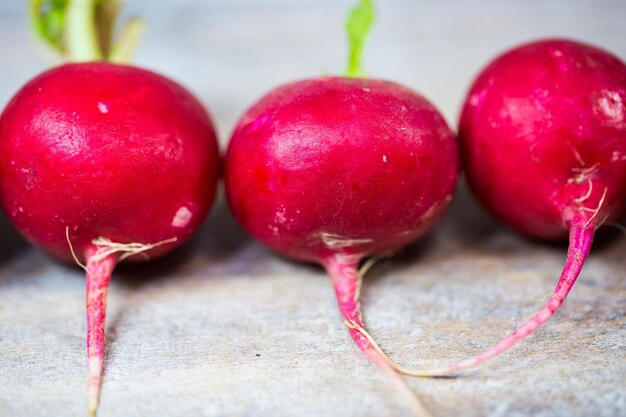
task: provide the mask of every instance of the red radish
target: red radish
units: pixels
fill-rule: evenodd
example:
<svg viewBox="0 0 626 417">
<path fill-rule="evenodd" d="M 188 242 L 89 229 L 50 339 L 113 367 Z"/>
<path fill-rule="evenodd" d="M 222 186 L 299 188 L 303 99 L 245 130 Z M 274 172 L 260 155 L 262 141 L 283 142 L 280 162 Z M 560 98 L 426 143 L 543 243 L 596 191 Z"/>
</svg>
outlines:
<svg viewBox="0 0 626 417">
<path fill-rule="evenodd" d="M 324 77 L 290 83 L 273 90 L 244 114 L 233 133 L 225 161 L 225 184 L 228 200 L 235 217 L 250 234 L 279 253 L 297 259 L 322 264 L 332 280 L 341 314 L 356 345 L 368 358 L 391 374 L 416 408 L 420 406 L 398 377 L 393 366 L 364 329 L 358 299 L 362 273 L 358 271 L 359 262 L 365 257 L 399 249 L 423 235 L 442 215 L 452 198 L 458 171 L 458 151 L 454 136 L 437 110 L 425 99 L 410 89 L 391 82 L 364 78 Z"/>
<path fill-rule="evenodd" d="M 465 166 L 470 186 L 481 203 L 499 219 L 525 235 L 540 239 L 563 239 L 569 233 L 569 249 L 563 272 L 549 301 L 536 315 L 490 349 L 473 358 L 442 368 L 418 373 L 435 375 L 446 374 L 474 366 L 500 354 L 544 324 L 560 306 L 572 288 L 588 255 L 596 229 L 609 220 L 618 221 L 626 210 L 626 65 L 610 53 L 585 44 L 568 40 L 545 40 L 518 47 L 497 58 L 479 76 L 470 90 L 460 121 L 460 136 Z"/>
<path fill-rule="evenodd" d="M 106 292 L 111 272 L 116 262 L 130 256 L 130 260 L 145 260 L 168 252 L 181 243 L 199 227 L 211 205 L 217 182 L 218 152 L 214 130 L 206 112 L 190 93 L 166 78 L 142 69 L 105 63 L 86 63 L 61 66 L 42 74 L 23 87 L 8 105 L 0 120 L 0 178 L 0 201 L 9 218 L 28 240 L 64 261 L 72 261 L 72 248 L 79 261 L 86 264 L 87 278 L 88 355 L 89 359 L 91 396 L 97 396 L 103 357 Z"/>
<path fill-rule="evenodd" d="M 112 270 L 121 260 L 143 261 L 165 254 L 179 245 L 199 227 L 211 206 L 217 182 L 218 150 L 213 124 L 203 106 L 186 90 L 171 80 L 147 70 L 103 62 L 66 64 L 46 72 L 26 84 L 10 102 L 0 118 L 0 203 L 9 218 L 28 240 L 63 261 L 76 261 L 86 268 L 87 342 L 89 370 L 89 405 L 92 416 L 97 408 L 103 359 L 106 294 Z"/>
<path fill-rule="evenodd" d="M 397 249 L 417 239 L 438 219 L 451 199 L 458 171 L 458 155 L 453 135 L 436 109 L 425 99 L 409 89 L 388 81 L 360 78 L 325 77 L 286 84 L 272 91 L 246 112 L 235 129 L 227 152 L 225 177 L 227 195 L 235 216 L 251 234 L 276 251 L 300 260 L 319 261 L 336 275 L 344 275 L 338 270 L 347 266 L 356 267 L 359 260 L 365 256 Z"/>
</svg>

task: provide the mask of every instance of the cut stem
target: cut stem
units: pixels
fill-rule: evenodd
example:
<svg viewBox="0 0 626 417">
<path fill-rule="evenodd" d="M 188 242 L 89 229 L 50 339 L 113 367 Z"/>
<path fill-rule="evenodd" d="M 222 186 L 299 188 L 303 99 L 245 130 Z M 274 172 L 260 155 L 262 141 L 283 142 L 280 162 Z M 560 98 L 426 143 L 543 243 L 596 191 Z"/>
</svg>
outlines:
<svg viewBox="0 0 626 417">
<path fill-rule="evenodd" d="M 123 0 L 30 0 L 30 17 L 33 31 L 40 38 L 70 61 L 80 62 L 106 60 L 117 63 L 128 63 L 138 43 L 144 28 L 143 22 L 137 18 L 130 19 L 125 25 L 119 36 L 114 36 L 114 31 L 122 6 Z"/>
<path fill-rule="evenodd" d="M 124 0 L 96 0 L 95 15 L 94 17 L 98 40 L 103 56 L 109 57 L 112 47 L 114 34 L 116 23 L 121 12 Z"/>
<path fill-rule="evenodd" d="M 594 225 L 575 225 L 571 227 L 570 233 L 568 253 L 564 267 L 555 289 L 547 304 L 531 318 L 491 348 L 471 358 L 449 365 L 433 369 L 413 370 L 397 367 L 398 372 L 407 375 L 425 377 L 431 377 L 448 376 L 468 368 L 476 366 L 499 355 L 535 331 L 550 319 L 562 304 L 572 288 L 578 277 L 591 248 L 595 230 Z"/>
<path fill-rule="evenodd" d="M 361 60 L 366 40 L 374 20 L 375 12 L 372 0 L 359 0 L 359 3 L 351 9 L 347 17 L 345 25 L 348 37 L 349 49 L 349 55 L 346 76 L 351 77 L 358 77 L 363 75 L 361 68 Z"/>
<path fill-rule="evenodd" d="M 353 340 L 361 352 L 370 360 L 390 376 L 396 387 L 405 398 L 412 409 L 417 416 L 430 416 L 430 414 L 415 394 L 398 373 L 395 366 L 366 331 L 362 322 L 359 299 L 361 277 L 358 271 L 358 258 L 332 257 L 324 262 L 324 266 L 333 283 L 339 310 Z"/>
<path fill-rule="evenodd" d="M 66 0 L 29 0 L 29 18 L 31 25 L 34 34 L 61 55 L 66 53 L 66 46 L 64 40 L 64 30 L 66 15 Z"/>
<path fill-rule="evenodd" d="M 87 350 L 89 374 L 88 387 L 88 394 L 89 416 L 95 416 L 98 405 L 102 375 L 105 339 L 106 297 L 111 275 L 116 263 L 117 255 L 113 254 L 103 258 L 97 257 L 98 247 L 92 247 L 86 254 L 87 263 L 86 288 L 87 332 Z"/>
<path fill-rule="evenodd" d="M 140 19 L 133 17 L 125 26 L 117 42 L 113 46 L 108 57 L 109 62 L 124 64 L 130 62 L 132 57 L 139 42 L 142 34 L 145 28 L 145 23 Z"/>
<path fill-rule="evenodd" d="M 103 54 L 98 41 L 98 34 L 96 29 L 95 14 L 95 0 L 70 0 L 67 12 L 66 40 L 70 59 L 76 62 L 103 60 Z"/>
</svg>

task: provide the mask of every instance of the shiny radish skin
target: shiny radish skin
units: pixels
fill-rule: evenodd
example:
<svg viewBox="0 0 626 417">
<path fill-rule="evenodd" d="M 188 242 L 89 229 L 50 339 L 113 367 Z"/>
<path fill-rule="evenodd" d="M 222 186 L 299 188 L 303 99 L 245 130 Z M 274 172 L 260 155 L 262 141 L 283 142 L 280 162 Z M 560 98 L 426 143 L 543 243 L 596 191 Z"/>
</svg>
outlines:
<svg viewBox="0 0 626 417">
<path fill-rule="evenodd" d="M 500 354 L 540 327 L 555 313 L 569 293 L 578 277 L 590 250 L 595 230 L 609 220 L 619 220 L 624 214 L 626 202 L 626 66 L 618 58 L 603 50 L 578 42 L 567 40 L 548 40 L 531 43 L 514 49 L 496 59 L 479 76 L 470 90 L 460 121 L 460 139 L 465 170 L 471 188 L 484 207 L 509 226 L 530 237 L 544 239 L 561 239 L 569 235 L 569 248 L 563 272 L 549 301 L 539 312 L 492 348 L 470 359 L 436 369 L 412 372 L 421 376 L 445 375 L 477 365 Z"/>
<path fill-rule="evenodd" d="M 87 308 L 90 414 L 96 414 L 103 357 L 107 289 L 111 273 L 116 263 L 124 259 L 143 261 L 165 254 L 179 245 L 195 231 L 206 217 L 213 200 L 218 176 L 218 149 L 213 125 L 202 105 L 188 92 L 173 81 L 152 72 L 134 67 L 96 62 L 64 65 L 45 72 L 25 85 L 9 103 L 0 119 L 0 202 L 8 217 L 29 241 L 63 261 L 81 263 L 87 273 Z"/>
<path fill-rule="evenodd" d="M 27 239 L 59 259 L 73 262 L 66 234 L 69 227 L 69 239 L 79 260 L 85 264 L 85 254 L 95 238 L 104 237 L 114 242 L 156 243 L 173 237 L 177 240 L 131 258 L 137 260 L 159 256 L 180 244 L 200 226 L 210 208 L 216 188 L 218 151 L 212 122 L 200 103 L 188 92 L 172 81 L 152 72 L 134 67 L 101 62 L 64 65 L 45 72 L 25 85 L 8 104 L 0 120 L 0 196 L 2 207 L 9 218 Z"/>
<path fill-rule="evenodd" d="M 226 155 L 225 168 L 226 194 L 235 217 L 249 233 L 266 245 L 282 254 L 301 260 L 320 262 L 338 255 L 360 257 L 397 249 L 417 239 L 437 221 L 451 200 L 458 172 L 458 152 L 454 137 L 437 110 L 417 93 L 392 82 L 371 79 L 328 77 L 294 82 L 275 89 L 246 112 L 235 129 Z"/>
<path fill-rule="evenodd" d="M 599 227 L 606 220 L 619 220 L 626 210 L 626 65 L 616 57 L 603 50 L 577 42 L 565 40 L 550 40 L 532 43 L 515 49 L 499 57 L 480 74 L 471 88 L 460 119 L 459 134 L 464 167 L 471 189 L 483 206 L 503 222 L 525 235 L 542 239 L 563 239 L 573 223 L 590 221 Z"/>
<path fill-rule="evenodd" d="M 323 265 L 333 283 L 340 312 L 356 345 L 372 361 L 388 374 L 417 414 L 429 415 L 398 374 L 396 367 L 384 354 L 365 330 L 360 313 L 359 295 L 362 273 L 358 269 L 359 261 L 366 256 L 397 250 L 420 237 L 441 217 L 452 198 L 459 170 L 458 151 L 454 136 L 437 110 L 426 99 L 409 89 L 388 81 L 356 78 L 328 77 L 290 83 L 273 90 L 244 114 L 233 133 L 225 160 L 225 184 L 228 201 L 236 219 L 254 237 L 277 252 L 295 259 L 314 262 Z"/>
</svg>

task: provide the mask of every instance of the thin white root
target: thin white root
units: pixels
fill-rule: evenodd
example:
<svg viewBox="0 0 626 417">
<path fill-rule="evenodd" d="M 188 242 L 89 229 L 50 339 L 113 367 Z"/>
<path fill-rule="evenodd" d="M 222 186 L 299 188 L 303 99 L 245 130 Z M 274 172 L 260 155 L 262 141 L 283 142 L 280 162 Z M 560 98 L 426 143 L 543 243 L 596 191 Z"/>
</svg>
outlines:
<svg viewBox="0 0 626 417">
<path fill-rule="evenodd" d="M 597 171 L 600 165 L 599 163 L 595 163 L 595 164 L 589 167 L 585 168 L 584 167 L 578 168 L 573 168 L 572 171 L 576 172 L 581 174 L 588 175 Z"/>
<path fill-rule="evenodd" d="M 391 370 L 400 374 L 407 374 L 407 369 L 403 368 L 392 361 L 384 352 L 369 333 L 361 326 L 352 320 L 344 320 L 345 325 L 350 329 L 356 330 L 366 337 L 376 352 L 380 355 L 379 358 L 383 360 L 385 365 L 391 369 Z M 401 379 L 398 374 L 394 374 L 393 377 L 397 385 L 401 390 L 404 396 L 408 399 L 412 409 L 417 417 L 432 417 L 432 415 L 425 407 L 420 400 L 407 386 Z"/>
<path fill-rule="evenodd" d="M 579 198 L 574 200 L 577 204 L 580 204 L 587 200 L 591 195 L 593 188 L 593 183 L 590 178 L 588 181 L 589 187 L 587 193 L 583 196 Z"/>
<path fill-rule="evenodd" d="M 586 229 L 588 226 L 598 214 L 605 200 L 606 194 L 607 196 L 608 189 L 609 188 L 605 187 L 601 198 L 596 209 L 582 208 L 582 210 L 586 211 L 593 212 L 593 215 L 588 219 L 583 228 Z"/>
<path fill-rule="evenodd" d="M 590 179 L 596 174 L 599 169 L 599 164 L 597 163 L 590 167 L 573 168 L 572 171 L 575 176 L 569 179 L 568 183 L 582 184 L 585 181 Z"/>
<path fill-rule="evenodd" d="M 99 237 L 92 240 L 92 244 L 98 248 L 95 254 L 89 259 L 95 262 L 98 262 L 111 255 L 117 253 L 123 253 L 118 260 L 118 263 L 129 257 L 145 252 L 154 248 L 168 243 L 172 243 L 178 240 L 176 237 L 171 238 L 155 243 L 147 244 L 132 242 L 134 243 L 121 243 L 115 242 L 103 237 Z"/>
<path fill-rule="evenodd" d="M 533 299 L 531 299 L 532 302 L 537 303 L 541 303 L 545 301 L 550 298 L 553 294 L 554 293 L 546 293 L 545 295 L 539 298 Z"/>
<path fill-rule="evenodd" d="M 412 376 L 423 377 L 429 377 L 434 375 L 429 372 L 423 372 L 419 370 L 415 370 L 404 367 L 394 362 L 380 347 L 373 338 L 364 328 L 360 326 L 352 320 L 343 321 L 347 327 L 359 331 L 369 341 L 372 346 L 381 356 L 389 366 L 399 373 L 406 375 Z"/>
<path fill-rule="evenodd" d="M 573 146 L 572 149 L 576 158 L 582 167 L 586 166 L 585 165 L 585 163 L 580 154 Z"/>
<path fill-rule="evenodd" d="M 66 239 L 68 243 L 69 248 L 73 258 L 78 266 L 79 266 L 88 273 L 87 266 L 81 263 L 76 255 L 75 250 L 74 252 L 73 246 L 70 239 L 69 232 L 69 226 L 66 226 Z"/>
<path fill-rule="evenodd" d="M 393 251 L 388 251 L 386 252 L 379 253 L 371 257 L 364 262 L 357 272 L 357 275 L 361 280 L 365 274 L 376 264 L 382 260 L 393 256 Z"/>
<path fill-rule="evenodd" d="M 368 238 L 354 239 L 347 238 L 339 235 L 323 232 L 319 236 L 324 245 L 329 249 L 333 249 L 350 248 L 355 246 L 367 244 L 373 242 L 373 239 Z"/>
<path fill-rule="evenodd" d="M 132 256 L 143 253 L 156 247 L 169 243 L 173 243 L 177 241 L 177 237 L 166 239 L 155 243 L 147 244 L 132 242 L 134 243 L 123 243 L 113 242 L 109 239 L 103 237 L 99 237 L 92 240 L 92 244 L 97 247 L 96 253 L 90 257 L 90 261 L 97 263 L 109 256 L 116 253 L 124 253 L 118 258 L 118 263 Z M 71 254 L 77 265 L 78 265 L 87 272 L 87 266 L 80 262 L 74 250 L 69 234 L 69 226 L 66 226 L 66 238 Z"/>
<path fill-rule="evenodd" d="M 355 321 L 351 320 L 344 320 L 344 324 L 350 329 L 356 330 L 362 334 L 370 343 L 374 349 L 378 352 L 388 365 L 392 367 L 393 369 L 397 370 L 398 366 L 394 363 L 382 349 L 368 332 L 362 327 L 358 325 Z"/>
<path fill-rule="evenodd" d="M 598 171 L 600 165 L 599 163 L 595 163 L 595 164 L 589 167 L 573 168 L 572 171 L 577 174 L 577 177 L 575 181 L 578 183 L 582 183 L 582 181 L 588 177 L 592 176 L 594 174 Z"/>
<path fill-rule="evenodd" d="M 359 300 L 362 284 L 362 280 L 364 276 L 375 264 L 384 259 L 392 256 L 393 252 L 389 251 L 387 252 L 383 252 L 375 255 L 366 260 L 361 267 L 357 270 L 357 279 L 358 281 L 354 297 L 354 301 Z"/>
</svg>

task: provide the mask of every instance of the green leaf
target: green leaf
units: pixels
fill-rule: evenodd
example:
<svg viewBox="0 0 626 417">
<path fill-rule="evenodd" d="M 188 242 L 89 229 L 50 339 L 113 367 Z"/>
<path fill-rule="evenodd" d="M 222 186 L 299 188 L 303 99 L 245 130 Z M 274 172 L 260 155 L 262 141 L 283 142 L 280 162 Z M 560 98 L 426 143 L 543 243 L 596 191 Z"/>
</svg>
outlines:
<svg viewBox="0 0 626 417">
<path fill-rule="evenodd" d="M 70 0 L 66 18 L 65 37 L 67 44 L 70 59 L 75 62 L 79 62 L 99 60 L 103 59 L 102 49 L 98 37 L 96 17 L 96 2 L 93 0 Z"/>
<path fill-rule="evenodd" d="M 361 58 L 365 43 L 375 17 L 375 11 L 372 0 L 360 0 L 358 4 L 350 10 L 346 20 L 346 30 L 348 35 L 349 47 L 349 54 L 348 65 L 346 75 L 352 77 L 358 77 L 363 75 L 361 68 Z"/>
<path fill-rule="evenodd" d="M 119 36 L 115 37 L 114 31 L 124 0 L 29 0 L 29 11 L 32 28 L 36 36 L 41 39 L 56 51 L 70 60 L 75 62 L 107 59 L 117 62 L 128 62 L 133 51 L 139 40 L 143 27 L 143 23 L 137 19 L 132 19 L 127 22 Z"/>
<path fill-rule="evenodd" d="M 64 40 L 64 30 L 66 21 L 67 9 L 69 2 L 68 0 L 30 0 L 30 14 L 31 24 L 35 35 L 60 53 L 66 53 L 67 49 Z"/>
</svg>

